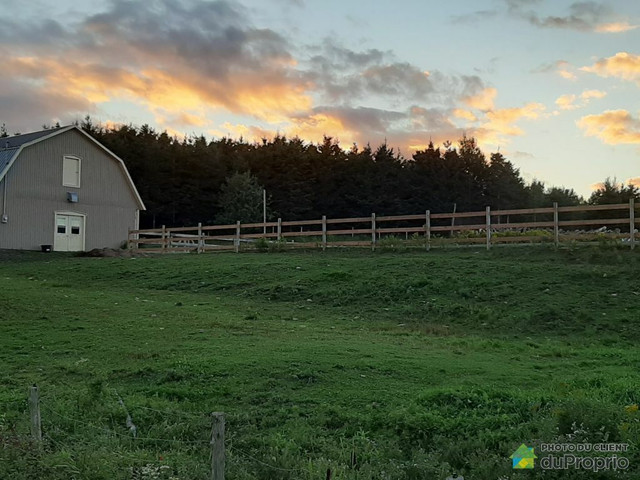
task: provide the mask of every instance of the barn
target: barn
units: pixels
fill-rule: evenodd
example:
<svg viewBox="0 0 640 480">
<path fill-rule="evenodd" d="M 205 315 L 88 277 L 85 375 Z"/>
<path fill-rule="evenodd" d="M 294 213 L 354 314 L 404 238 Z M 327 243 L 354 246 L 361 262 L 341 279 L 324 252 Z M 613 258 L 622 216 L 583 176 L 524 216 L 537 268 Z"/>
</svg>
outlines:
<svg viewBox="0 0 640 480">
<path fill-rule="evenodd" d="M 124 163 L 121 159 L 76 125 L 0 138 L 0 249 L 38 250 L 51 248 L 56 251 L 86 251 L 96 248 L 119 248 L 127 239 L 129 229 L 138 229 L 139 213 L 145 207 Z"/>
</svg>

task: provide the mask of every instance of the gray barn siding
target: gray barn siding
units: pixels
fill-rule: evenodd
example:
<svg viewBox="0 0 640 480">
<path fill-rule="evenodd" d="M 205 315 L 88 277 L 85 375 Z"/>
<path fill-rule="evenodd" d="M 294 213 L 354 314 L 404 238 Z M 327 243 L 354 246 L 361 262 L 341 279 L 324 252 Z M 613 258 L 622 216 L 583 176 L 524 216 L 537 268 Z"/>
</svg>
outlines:
<svg viewBox="0 0 640 480">
<path fill-rule="evenodd" d="M 54 212 L 59 211 L 73 212 L 87 215 L 85 229 L 85 250 L 106 247 L 117 248 L 126 240 L 128 228 L 135 229 L 135 218 L 138 205 L 117 161 L 76 130 L 71 130 L 24 149 L 8 173 L 6 210 L 9 220 L 7 224 L 0 224 L 0 248 L 21 249 L 40 249 L 41 244 L 54 244 Z M 81 178 L 80 189 L 62 186 L 62 159 L 64 155 L 74 155 L 81 158 Z M 68 191 L 78 192 L 79 203 L 67 203 Z"/>
</svg>

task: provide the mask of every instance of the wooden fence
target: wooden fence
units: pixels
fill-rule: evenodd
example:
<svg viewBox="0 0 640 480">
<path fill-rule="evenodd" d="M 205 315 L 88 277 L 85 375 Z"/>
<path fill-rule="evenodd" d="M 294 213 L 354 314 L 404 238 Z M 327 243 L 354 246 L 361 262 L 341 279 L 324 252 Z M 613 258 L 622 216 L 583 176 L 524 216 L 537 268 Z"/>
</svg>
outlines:
<svg viewBox="0 0 640 480">
<path fill-rule="evenodd" d="M 377 216 L 373 212 L 370 217 L 343 218 L 310 220 L 266 222 L 224 225 L 181 227 L 135 230 L 129 231 L 128 248 L 151 253 L 233 251 L 269 248 L 272 244 L 281 247 L 330 247 L 365 246 L 374 249 L 378 246 L 391 246 L 401 241 L 404 235 L 405 245 L 429 248 L 454 244 L 484 244 L 488 250 L 492 245 L 510 243 L 552 243 L 557 246 L 564 242 L 603 241 L 618 241 L 626 243 L 633 249 L 639 238 L 636 227 L 640 222 L 640 215 L 636 211 L 640 206 L 631 199 L 628 204 L 559 207 L 556 202 L 552 207 L 525 209 L 491 210 L 490 206 L 483 211 L 448 213 L 432 213 L 428 210 L 422 215 Z"/>
</svg>

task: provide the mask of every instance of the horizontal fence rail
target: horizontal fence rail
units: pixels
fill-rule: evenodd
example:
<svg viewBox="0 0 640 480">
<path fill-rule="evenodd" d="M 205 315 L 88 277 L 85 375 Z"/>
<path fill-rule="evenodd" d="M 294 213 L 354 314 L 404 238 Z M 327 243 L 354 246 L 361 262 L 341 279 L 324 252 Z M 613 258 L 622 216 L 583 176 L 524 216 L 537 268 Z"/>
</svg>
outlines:
<svg viewBox="0 0 640 480">
<path fill-rule="evenodd" d="M 551 243 L 557 246 L 564 242 L 617 241 L 627 243 L 632 250 L 639 238 L 637 231 L 640 215 L 636 211 L 640 206 L 631 199 L 628 204 L 559 207 L 556 203 L 551 207 L 523 209 L 492 210 L 489 206 L 483 211 L 448 213 L 432 213 L 428 210 L 421 214 L 389 216 L 372 214 L 366 217 L 289 221 L 279 220 L 268 222 L 222 225 L 183 227 L 165 227 L 153 229 L 130 230 L 127 248 L 147 253 L 193 252 L 200 253 L 221 251 L 262 250 L 289 247 L 316 247 L 324 249 L 331 247 L 390 247 L 402 245 L 429 248 L 441 246 L 485 244 L 487 249 L 500 244 L 529 243 Z"/>
</svg>

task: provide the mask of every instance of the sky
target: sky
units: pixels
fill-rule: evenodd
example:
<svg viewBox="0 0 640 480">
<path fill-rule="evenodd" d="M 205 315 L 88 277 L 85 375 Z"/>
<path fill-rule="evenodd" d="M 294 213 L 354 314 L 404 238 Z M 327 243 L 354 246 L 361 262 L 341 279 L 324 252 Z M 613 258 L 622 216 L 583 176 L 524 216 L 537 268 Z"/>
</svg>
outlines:
<svg viewBox="0 0 640 480">
<path fill-rule="evenodd" d="M 9 133 L 35 131 L 45 124 L 68 124 L 89 115 L 102 125 L 145 124 L 179 137 L 204 134 L 209 140 L 224 137 L 254 141 L 280 134 L 319 143 L 325 135 L 338 140 L 343 148 L 386 143 L 407 158 L 432 142 L 458 141 L 463 135 L 476 138 L 486 155 L 498 151 L 514 164 L 528 183 L 536 178 L 550 185 L 572 188 L 586 197 L 607 177 L 640 186 L 640 2 L 625 0 L 598 1 L 530 0 L 244 0 L 240 1 L 150 0 L 83 0 L 0 0 L 3 16 L 0 32 L 0 124 L 5 123 Z"/>
</svg>

